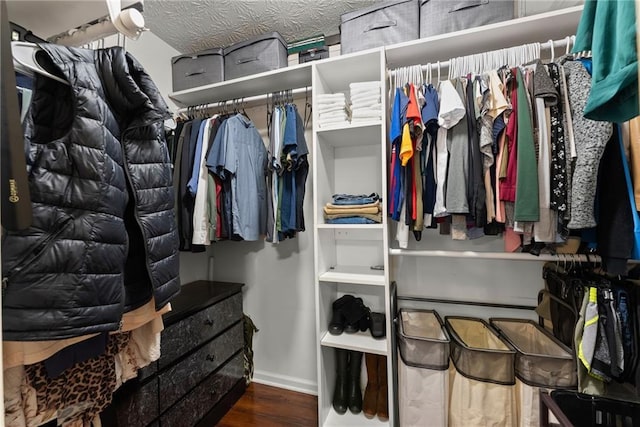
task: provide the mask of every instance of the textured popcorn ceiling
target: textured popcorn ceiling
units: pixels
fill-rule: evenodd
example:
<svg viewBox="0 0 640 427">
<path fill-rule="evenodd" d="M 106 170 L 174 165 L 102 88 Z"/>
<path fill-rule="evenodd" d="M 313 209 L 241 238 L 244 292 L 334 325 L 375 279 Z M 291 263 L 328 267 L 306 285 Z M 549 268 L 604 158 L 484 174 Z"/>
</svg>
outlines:
<svg viewBox="0 0 640 427">
<path fill-rule="evenodd" d="M 224 47 L 252 36 L 274 31 L 278 31 L 288 42 L 319 34 L 330 35 L 337 34 L 341 14 L 368 6 L 380 0 L 206 0 L 202 1 L 188 0 L 146 0 L 144 4 L 144 14 L 146 25 L 152 32 L 179 51 L 189 53 L 212 47 Z"/>
</svg>

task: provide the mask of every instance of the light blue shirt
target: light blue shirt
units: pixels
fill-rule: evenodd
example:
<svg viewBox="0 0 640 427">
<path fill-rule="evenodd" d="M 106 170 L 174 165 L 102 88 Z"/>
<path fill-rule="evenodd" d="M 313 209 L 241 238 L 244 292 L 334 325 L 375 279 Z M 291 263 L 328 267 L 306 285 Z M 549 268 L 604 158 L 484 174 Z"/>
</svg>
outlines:
<svg viewBox="0 0 640 427">
<path fill-rule="evenodd" d="M 226 147 L 226 155 L 224 161 L 224 169 L 231 174 L 233 232 L 247 241 L 254 241 L 259 239 L 260 235 L 266 233 L 267 202 L 266 193 L 266 173 L 268 161 L 268 154 L 264 143 L 258 131 L 250 120 L 241 114 L 237 114 L 226 121 L 226 129 L 223 143 Z"/>
</svg>

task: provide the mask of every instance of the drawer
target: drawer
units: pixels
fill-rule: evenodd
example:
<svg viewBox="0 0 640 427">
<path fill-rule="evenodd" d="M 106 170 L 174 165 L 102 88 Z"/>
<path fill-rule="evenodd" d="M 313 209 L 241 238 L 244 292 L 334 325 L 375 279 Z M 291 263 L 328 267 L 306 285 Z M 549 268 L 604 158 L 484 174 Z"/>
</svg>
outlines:
<svg viewBox="0 0 640 427">
<path fill-rule="evenodd" d="M 236 352 L 243 347 L 243 322 L 238 322 L 223 334 L 203 346 L 197 351 L 159 375 L 160 412 L 163 412 L 188 392 L 208 375 L 222 364 Z"/>
<path fill-rule="evenodd" d="M 244 369 L 243 352 L 240 352 L 219 370 L 210 376 L 177 403 L 161 417 L 161 421 L 162 425 L 174 427 L 192 427 L 210 411 L 243 376 Z"/>
<path fill-rule="evenodd" d="M 158 379 L 154 379 L 140 387 L 136 380 L 123 384 L 122 390 L 119 390 L 114 399 L 115 414 L 117 421 L 117 425 L 121 427 L 144 427 L 157 418 L 159 414 L 158 399 Z"/>
<path fill-rule="evenodd" d="M 197 347 L 242 318 L 242 294 L 238 293 L 168 327 L 162 332 L 161 341 L 161 357 L 159 361 L 159 369 L 166 367 L 189 350 Z"/>
<path fill-rule="evenodd" d="M 143 381 L 148 378 L 157 373 L 158 368 L 157 367 L 157 361 L 151 363 L 147 366 L 139 370 L 138 371 L 138 377 L 139 381 Z"/>
</svg>

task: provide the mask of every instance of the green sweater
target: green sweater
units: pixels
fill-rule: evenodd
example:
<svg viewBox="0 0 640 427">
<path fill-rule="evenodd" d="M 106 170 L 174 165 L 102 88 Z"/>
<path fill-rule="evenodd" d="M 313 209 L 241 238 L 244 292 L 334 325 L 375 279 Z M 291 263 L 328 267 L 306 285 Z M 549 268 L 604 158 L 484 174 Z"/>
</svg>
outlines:
<svg viewBox="0 0 640 427">
<path fill-rule="evenodd" d="M 576 35 L 576 41 L 573 52 L 592 51 L 593 60 L 592 87 L 583 115 L 589 119 L 620 123 L 631 119 L 639 114 L 638 80 L 638 68 L 636 46 L 635 2 L 627 0 L 622 1 L 602 0 L 586 0 Z"/>
<path fill-rule="evenodd" d="M 516 79 L 517 83 L 517 167 L 515 212 L 514 216 L 516 221 L 535 222 L 539 220 L 539 193 L 536 154 L 532 121 L 532 114 L 528 99 L 528 93 L 524 76 L 518 67 Z"/>
</svg>

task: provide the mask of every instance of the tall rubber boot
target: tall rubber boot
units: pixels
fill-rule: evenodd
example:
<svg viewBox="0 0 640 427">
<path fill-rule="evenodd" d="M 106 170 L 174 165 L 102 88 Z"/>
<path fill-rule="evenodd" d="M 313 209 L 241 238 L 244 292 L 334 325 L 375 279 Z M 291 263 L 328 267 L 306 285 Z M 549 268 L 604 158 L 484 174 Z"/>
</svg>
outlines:
<svg viewBox="0 0 640 427">
<path fill-rule="evenodd" d="M 377 403 L 377 414 L 378 418 L 382 421 L 386 421 L 389 419 L 388 402 L 388 391 L 387 368 L 387 361 L 385 356 L 378 355 L 380 356 L 376 356 L 378 359 L 378 379 L 379 383 Z"/>
<path fill-rule="evenodd" d="M 379 356 L 365 352 L 365 360 L 368 379 L 363 399 L 362 409 L 365 417 L 370 419 L 376 416 L 377 412 L 377 401 L 379 389 L 378 370 Z"/>
<path fill-rule="evenodd" d="M 335 385 L 332 404 L 335 411 L 339 414 L 344 414 L 347 410 L 348 401 L 347 397 L 348 387 L 348 375 L 347 371 L 348 367 L 348 351 L 344 349 L 335 348 L 336 366 L 336 372 Z"/>
<path fill-rule="evenodd" d="M 349 359 L 348 376 L 348 404 L 349 410 L 356 415 L 362 411 L 362 394 L 360 386 L 361 363 L 362 359 L 362 353 L 355 351 L 349 351 L 350 354 Z"/>
</svg>

